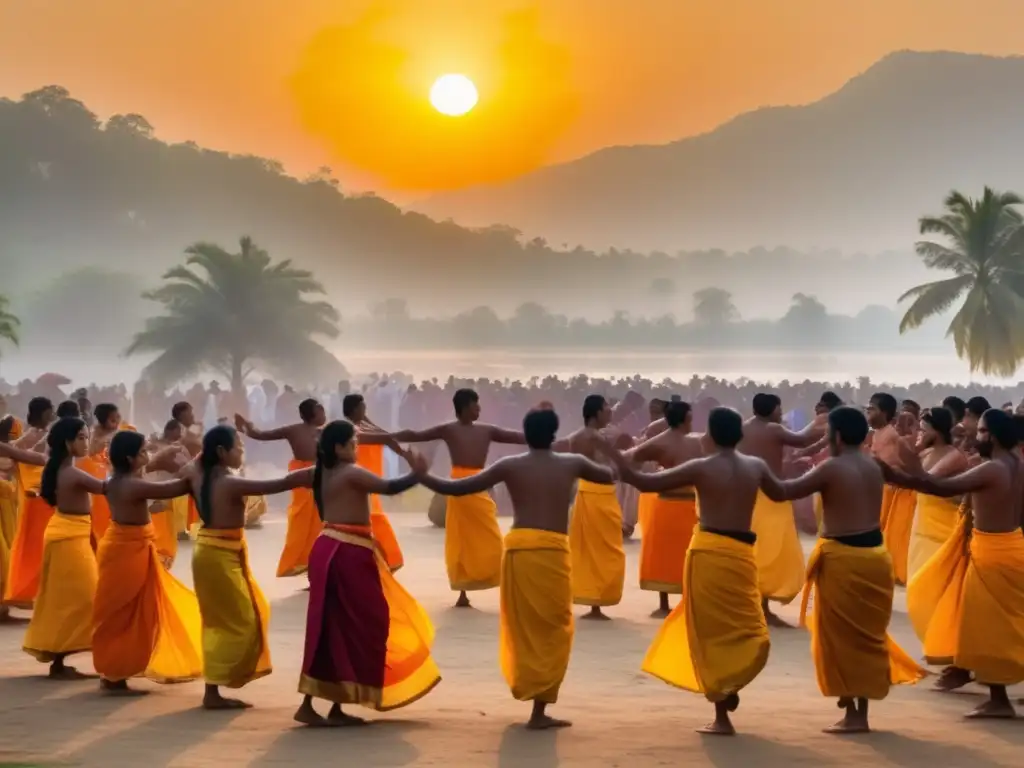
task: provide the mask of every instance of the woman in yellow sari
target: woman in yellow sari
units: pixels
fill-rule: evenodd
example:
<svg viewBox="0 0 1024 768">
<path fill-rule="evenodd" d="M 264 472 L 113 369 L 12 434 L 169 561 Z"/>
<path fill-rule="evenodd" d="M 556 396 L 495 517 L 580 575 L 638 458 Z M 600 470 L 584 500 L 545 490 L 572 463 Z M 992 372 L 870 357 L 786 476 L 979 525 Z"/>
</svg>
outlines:
<svg viewBox="0 0 1024 768">
<path fill-rule="evenodd" d="M 302 469 L 277 479 L 260 481 L 241 477 L 231 472 L 241 466 L 244 455 L 243 445 L 234 428 L 227 425 L 218 425 L 206 433 L 198 463 L 188 474 L 192 494 L 197 497 L 201 527 L 198 533 L 192 560 L 193 582 L 202 621 L 201 638 L 205 687 L 203 707 L 207 709 L 232 709 L 249 707 L 247 703 L 222 696 L 219 687 L 240 688 L 252 681 L 272 673 L 268 639 L 269 606 L 251 571 L 244 534 L 246 496 L 278 493 L 312 485 L 312 468 Z"/>
<path fill-rule="evenodd" d="M 86 456 L 88 449 L 88 436 L 84 422 L 77 418 L 62 418 L 53 425 L 47 438 L 49 453 L 41 478 L 40 495 L 55 511 L 45 530 L 40 585 L 31 620 L 24 641 L 24 650 L 41 662 L 50 663 L 50 678 L 78 679 L 83 676 L 64 663 L 67 656 L 92 650 L 92 618 L 97 579 L 97 563 L 91 543 L 90 495 L 105 494 L 106 483 L 74 466 L 74 459 Z"/>
</svg>

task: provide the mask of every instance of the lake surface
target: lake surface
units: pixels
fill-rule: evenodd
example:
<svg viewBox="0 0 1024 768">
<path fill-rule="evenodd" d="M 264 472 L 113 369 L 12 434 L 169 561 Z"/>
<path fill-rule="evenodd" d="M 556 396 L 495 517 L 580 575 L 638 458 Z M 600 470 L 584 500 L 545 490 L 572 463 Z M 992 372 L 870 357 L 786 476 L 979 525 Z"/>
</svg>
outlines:
<svg viewBox="0 0 1024 768">
<path fill-rule="evenodd" d="M 821 354 L 773 350 L 729 351 L 723 353 L 609 349 L 552 351 L 508 350 L 334 350 L 356 378 L 372 372 L 404 372 L 418 379 L 457 377 L 521 380 L 552 375 L 567 378 L 583 373 L 600 378 L 641 376 L 658 381 L 668 378 L 682 382 L 694 375 L 709 375 L 730 380 L 745 378 L 760 382 L 778 382 L 784 379 L 844 382 L 868 375 L 874 382 L 904 385 L 928 379 L 937 383 L 965 384 L 971 382 L 1013 385 L 1019 380 L 970 375 L 966 364 L 955 357 L 951 348 L 948 354 L 928 352 L 826 352 Z M 11 383 L 52 371 L 69 376 L 76 386 L 92 383 L 134 382 L 146 360 L 82 354 L 62 355 L 56 360 L 16 351 L 0 359 L 0 376 Z"/>
</svg>

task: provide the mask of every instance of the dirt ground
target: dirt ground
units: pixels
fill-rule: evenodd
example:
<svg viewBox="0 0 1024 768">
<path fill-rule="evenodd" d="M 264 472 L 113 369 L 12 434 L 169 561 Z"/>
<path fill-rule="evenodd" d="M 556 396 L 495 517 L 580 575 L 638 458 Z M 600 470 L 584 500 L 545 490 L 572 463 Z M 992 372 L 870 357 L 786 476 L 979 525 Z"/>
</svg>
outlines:
<svg viewBox="0 0 1024 768">
<path fill-rule="evenodd" d="M 648 616 L 657 598 L 637 587 L 638 542 L 628 544 L 627 584 L 623 604 L 608 611 L 615 621 L 604 623 L 579 622 L 569 672 L 553 714 L 574 720 L 574 727 L 560 732 L 528 733 L 521 725 L 530 707 L 511 698 L 497 664 L 497 590 L 474 595 L 475 609 L 452 609 L 443 563 L 443 532 L 428 526 L 424 512 L 392 515 L 407 562 L 399 578 L 427 608 L 437 627 L 435 654 L 445 680 L 430 695 L 406 709 L 384 715 L 368 714 L 376 721 L 370 728 L 313 731 L 300 728 L 290 718 L 300 698 L 296 691 L 303 640 L 306 597 L 302 580 L 273 578 L 284 532 L 284 515 L 279 509 L 270 513 L 263 529 L 249 533 L 254 570 L 271 603 L 274 674 L 242 690 L 256 708 L 240 713 L 207 713 L 197 708 L 202 690 L 200 682 L 166 687 L 138 681 L 153 694 L 137 699 L 109 699 L 97 694 L 97 682 L 55 683 L 42 678 L 45 668 L 20 650 L 24 626 L 0 626 L 0 765 L 33 763 L 93 766 L 255 766 L 344 764 L 361 766 L 482 766 L 548 768 L 555 766 L 819 766 L 851 765 L 956 767 L 1021 766 L 1024 721 L 988 723 L 963 721 L 961 714 L 979 703 L 980 689 L 944 695 L 929 691 L 930 683 L 894 690 L 888 700 L 872 705 L 875 734 L 853 737 L 826 736 L 820 730 L 838 719 L 840 712 L 817 692 L 804 630 L 774 630 L 768 668 L 746 692 L 734 720 L 741 734 L 734 739 L 699 736 L 693 729 L 709 720 L 711 707 L 699 696 L 676 690 L 639 672 L 642 658 L 659 624 Z M 920 649 L 909 627 L 900 590 L 892 634 L 915 656 Z M 183 544 L 174 571 L 190 583 L 190 548 Z M 798 607 L 790 605 L 780 614 L 794 622 Z M 91 658 L 80 656 L 78 666 L 91 671 Z"/>
</svg>

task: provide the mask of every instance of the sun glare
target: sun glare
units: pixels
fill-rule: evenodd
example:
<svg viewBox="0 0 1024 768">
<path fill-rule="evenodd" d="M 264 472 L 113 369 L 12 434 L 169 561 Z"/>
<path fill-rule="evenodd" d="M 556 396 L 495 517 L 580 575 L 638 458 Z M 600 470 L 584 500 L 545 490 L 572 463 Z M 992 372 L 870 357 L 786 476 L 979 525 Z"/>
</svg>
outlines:
<svg viewBox="0 0 1024 768">
<path fill-rule="evenodd" d="M 430 91 L 430 102 L 435 109 L 442 114 L 449 116 L 459 116 L 464 115 L 473 109 L 478 101 L 478 92 L 472 81 L 466 76 L 459 74 L 445 74 L 435 81 Z"/>
</svg>

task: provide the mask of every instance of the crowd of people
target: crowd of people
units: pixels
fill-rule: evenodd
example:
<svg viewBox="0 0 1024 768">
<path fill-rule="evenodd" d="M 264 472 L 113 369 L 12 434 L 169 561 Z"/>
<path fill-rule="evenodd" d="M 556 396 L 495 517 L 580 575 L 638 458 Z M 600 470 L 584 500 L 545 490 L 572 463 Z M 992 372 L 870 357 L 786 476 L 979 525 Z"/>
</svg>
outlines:
<svg viewBox="0 0 1024 768">
<path fill-rule="evenodd" d="M 22 396 L 24 411 L 0 421 L 0 455 L 10 476 L 0 506 L 8 548 L 1 548 L 4 606 L 33 609 L 24 646 L 58 678 L 78 676 L 64 659 L 90 649 L 105 692 L 128 695 L 127 679 L 142 675 L 159 682 L 203 677 L 207 709 L 247 706 L 220 693 L 270 673 L 268 610 L 248 565 L 244 528 L 251 498 L 289 491 L 288 523 L 277 576 L 308 576 L 309 602 L 297 721 L 313 726 L 359 725 L 343 706 L 395 709 L 424 697 L 441 679 L 430 652 L 435 633 L 424 610 L 393 576 L 404 564 L 403 549 L 378 499 L 422 485 L 445 498 L 445 566 L 457 606 L 469 606 L 473 591 L 500 589 L 500 664 L 515 699 L 532 702 L 531 729 L 567 726 L 550 716 L 571 656 L 575 604 L 592 620 L 612 620 L 607 611 L 621 602 L 625 577 L 623 487 L 633 489 L 641 534 L 640 587 L 657 595 L 662 625 L 643 662 L 644 671 L 675 686 L 702 694 L 714 705 L 715 719 L 703 732 L 731 735 L 740 693 L 769 662 L 770 627 L 785 625 L 771 607 L 801 599 L 819 688 L 846 712 L 830 733 L 868 731 L 868 701 L 884 699 L 892 685 L 918 682 L 927 672 L 887 636 L 896 586 L 906 585 L 908 612 L 929 664 L 944 667 L 937 686 L 949 691 L 973 682 L 988 686 L 990 696 L 970 717 L 1014 717 L 1006 687 L 1024 680 L 1024 480 L 1019 446 L 1024 415 L 1014 414 L 1010 391 L 962 398 L 931 386 L 870 393 L 863 385 L 814 390 L 811 382 L 766 391 L 755 386 L 694 379 L 687 385 L 549 379 L 509 385 L 487 382 L 410 385 L 393 377 L 376 377 L 355 391 L 347 382 L 320 399 L 285 388 L 271 399 L 265 384 L 246 396 L 201 388 L 160 400 L 137 391 L 131 401 L 91 403 L 89 390 L 54 399 L 20 387 L 0 411 Z M 288 451 L 288 474 L 259 480 L 240 475 L 244 448 L 278 443 Z M 192 563 L 194 594 L 170 575 L 165 541 L 189 529 L 196 537 Z M 816 498 L 818 544 L 806 564 L 792 501 Z M 431 461 L 411 445 L 446 446 L 450 479 L 431 473 Z M 513 529 L 502 537 L 491 492 L 498 485 L 507 493 Z M 150 439 L 121 419 L 123 407 L 135 423 L 162 425 Z M 389 454 L 404 461 L 408 472 L 387 469 Z M 326 717 L 313 708 L 317 698 L 332 704 Z M 492 445 L 504 446 L 504 455 L 489 463 Z"/>
</svg>

